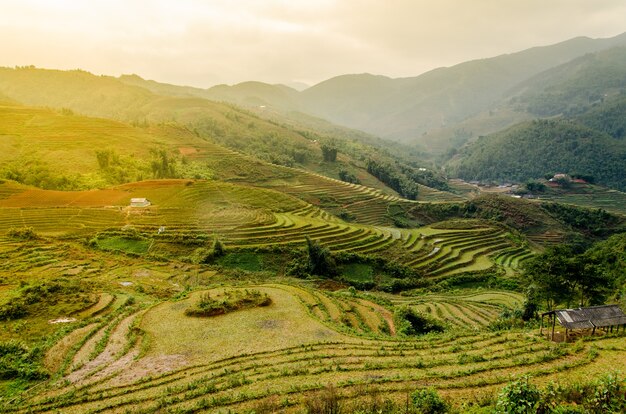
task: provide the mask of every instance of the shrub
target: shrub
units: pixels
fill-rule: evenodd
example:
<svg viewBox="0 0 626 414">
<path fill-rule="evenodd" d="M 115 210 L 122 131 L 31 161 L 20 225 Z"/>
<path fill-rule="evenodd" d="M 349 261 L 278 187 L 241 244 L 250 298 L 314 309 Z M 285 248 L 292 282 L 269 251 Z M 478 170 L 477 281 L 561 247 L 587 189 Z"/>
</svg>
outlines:
<svg viewBox="0 0 626 414">
<path fill-rule="evenodd" d="M 185 310 L 185 315 L 190 316 L 213 316 L 223 314 L 237 310 L 255 307 L 261 307 L 268 306 L 272 303 L 271 299 L 267 294 L 263 294 L 257 290 L 247 290 L 241 291 L 225 292 L 223 300 L 212 298 L 208 292 L 201 295 L 200 299 L 194 307 Z"/>
<path fill-rule="evenodd" d="M 215 237 L 212 250 L 213 257 L 220 257 L 224 255 L 225 253 L 225 249 L 223 243 L 216 237 Z"/>
<path fill-rule="evenodd" d="M 437 392 L 434 388 L 430 387 L 416 390 L 411 395 L 411 400 L 414 408 L 421 414 L 435 414 L 446 413 L 450 409 L 449 405 Z"/>
<path fill-rule="evenodd" d="M 341 413 L 341 406 L 338 394 L 334 386 L 329 384 L 322 390 L 307 398 L 304 402 L 307 414 L 337 414 Z"/>
<path fill-rule="evenodd" d="M 309 273 L 314 275 L 325 276 L 335 276 L 338 272 L 337 265 L 329 250 L 321 245 L 316 241 L 312 241 L 307 235 L 306 239 L 307 243 L 308 261 Z"/>
<path fill-rule="evenodd" d="M 27 311 L 26 307 L 23 302 L 16 300 L 7 303 L 0 306 L 0 321 L 7 321 L 21 318 L 27 315 Z"/>
<path fill-rule="evenodd" d="M 594 390 L 592 396 L 591 394 L 583 404 L 591 413 L 611 413 L 626 412 L 626 380 L 618 378 L 616 374 L 609 374 L 597 381 L 594 385 Z"/>
<path fill-rule="evenodd" d="M 48 374 L 39 364 L 39 354 L 37 350 L 28 349 L 24 344 L 16 341 L 11 341 L 7 342 L 0 342 L 0 380 L 22 379 L 27 380 L 39 380 L 47 378 Z"/>
<path fill-rule="evenodd" d="M 496 412 L 504 414 L 527 414 L 536 413 L 541 398 L 541 394 L 537 387 L 530 382 L 530 377 L 525 375 L 504 387 L 499 394 L 496 406 Z"/>
<path fill-rule="evenodd" d="M 417 311 L 407 306 L 400 306 L 394 313 L 394 321 L 399 334 L 408 336 L 426 334 L 432 332 L 444 332 L 444 326 L 437 320 L 427 315 Z"/>
<path fill-rule="evenodd" d="M 10 228 L 7 234 L 10 238 L 18 239 L 23 240 L 34 240 L 38 239 L 38 236 L 32 227 L 26 227 L 17 229 L 13 228 Z"/>
</svg>

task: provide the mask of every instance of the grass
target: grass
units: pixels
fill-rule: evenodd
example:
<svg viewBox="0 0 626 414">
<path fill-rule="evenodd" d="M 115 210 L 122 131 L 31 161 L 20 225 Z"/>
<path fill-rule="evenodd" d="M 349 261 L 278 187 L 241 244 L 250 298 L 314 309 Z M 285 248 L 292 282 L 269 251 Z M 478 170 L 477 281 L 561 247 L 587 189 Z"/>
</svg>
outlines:
<svg viewBox="0 0 626 414">
<path fill-rule="evenodd" d="M 513 307 L 521 303 L 520 295 L 504 291 L 480 290 L 412 297 L 388 295 L 385 299 L 418 307 L 428 303 L 433 317 L 440 311 L 456 327 L 447 334 L 404 339 L 379 331 L 385 308 L 348 291 L 326 292 L 299 284 L 244 285 L 211 272 L 204 277 L 200 266 L 177 262 L 149 263 L 142 259 L 43 240 L 38 243 L 18 241 L 0 243 L 7 260 L 0 268 L 0 275 L 9 275 L 13 284 L 0 293 L 5 298 L 22 280 L 54 278 L 56 274 L 81 267 L 79 275 L 89 278 L 114 299 L 94 298 L 94 305 L 75 314 L 79 319 L 75 330 L 48 324 L 44 314 L 27 318 L 24 325 L 43 329 L 37 335 L 61 335 L 47 354 L 50 368 L 69 366 L 61 356 L 84 361 L 65 377 L 77 382 L 49 384 L 22 395 L 20 403 L 2 409 L 9 412 L 87 412 L 154 411 L 166 405 L 173 410 L 195 409 L 206 406 L 216 410 L 246 411 L 275 395 L 292 411 L 300 411 L 308 395 L 330 383 L 334 385 L 343 401 L 362 401 L 368 397 L 355 391 L 360 387 L 373 386 L 400 404 L 408 392 L 423 384 L 435 386 L 441 394 L 458 402 L 471 401 L 476 389 L 495 390 L 516 374 L 531 373 L 541 382 L 559 378 L 579 378 L 588 367 L 594 373 L 615 365 L 623 358 L 622 338 L 600 338 L 563 348 L 568 352 L 551 352 L 552 345 L 526 331 L 488 332 L 480 327 L 504 305 Z M 190 318 L 183 314 L 207 288 L 206 284 L 226 284 L 208 290 L 217 294 L 227 289 L 256 289 L 269 295 L 273 303 L 269 307 L 249 309 L 210 318 Z M 139 304 L 153 305 L 143 314 L 126 313 L 125 301 L 131 294 Z M 52 264 L 36 260 L 14 272 L 12 263 L 37 254 L 56 259 Z M 178 301 L 164 300 L 192 283 L 205 283 Z M 34 338 L 34 331 L 6 332 L 15 337 Z M 121 281 L 133 281 L 132 286 L 120 286 Z M 139 334 L 127 335 L 133 325 Z M 592 358 L 590 352 L 592 346 L 599 348 Z M 8 331 L 14 326 L 12 322 L 2 327 Z"/>
<path fill-rule="evenodd" d="M 262 256 L 256 253 L 248 252 L 236 252 L 219 259 L 216 263 L 220 265 L 227 268 L 236 268 L 244 270 L 253 272 L 260 271 L 264 269 Z"/>
<path fill-rule="evenodd" d="M 39 190 L 6 182 L 0 186 L 10 189 L 8 197 L 0 200 L 0 233 L 11 229 L 32 227 L 36 234 L 47 237 L 91 237 L 99 230 L 96 245 L 103 249 L 134 254 L 183 259 L 197 256 L 195 248 L 209 248 L 213 236 L 221 239 L 230 254 L 218 262 L 225 267 L 253 271 L 265 270 L 278 271 L 285 265 L 250 253 L 251 249 L 279 246 L 302 247 L 307 236 L 336 252 L 350 252 L 394 258 L 397 262 L 440 278 L 463 272 L 490 269 L 495 263 L 489 256 L 517 247 L 515 242 L 506 237 L 506 233 L 487 225 L 474 223 L 467 229 L 447 229 L 444 225 L 407 230 L 344 222 L 316 207 L 277 191 L 214 181 L 172 180 L 152 180 L 119 186 L 106 190 L 67 192 Z M 370 279 L 363 267 L 347 267 L 346 276 L 357 281 L 362 278 Z M 132 208 L 127 205 L 131 197 L 148 197 L 153 205 L 143 208 Z M 514 268 L 518 262 L 501 261 L 502 266 Z M 368 199 L 382 200 L 381 196 L 364 192 Z"/>
<path fill-rule="evenodd" d="M 184 301 L 171 303 L 167 302 L 156 306 L 144 316 L 141 327 L 150 338 L 151 348 L 146 357 L 161 355 L 176 354 L 185 355 L 188 363 L 198 363 L 209 360 L 215 360 L 232 355 L 233 351 L 240 354 L 268 351 L 276 348 L 303 345 L 316 342 L 337 339 L 342 336 L 319 323 L 312 322 L 303 325 L 300 321 L 309 319 L 304 309 L 293 296 L 279 289 L 260 287 L 258 291 L 268 294 L 273 303 L 268 307 L 244 310 L 208 319 L 199 319 L 186 317 L 183 312 L 191 306 L 202 293 L 197 292 Z M 234 328 L 237 334 L 235 338 L 230 336 Z"/>
<path fill-rule="evenodd" d="M 148 252 L 151 242 L 147 240 L 138 240 L 121 237 L 109 237 L 101 239 L 98 239 L 97 243 L 98 247 L 104 250 L 120 251 L 128 253 L 140 254 L 144 254 Z"/>
<path fill-rule="evenodd" d="M 538 199 L 542 201 L 551 201 L 596 209 L 601 208 L 610 212 L 625 215 L 626 213 L 626 193 L 594 185 L 586 184 L 578 184 L 574 183 L 568 190 L 558 189 L 550 189 L 544 194 L 539 194 Z"/>
<path fill-rule="evenodd" d="M 373 281 L 374 271 L 373 266 L 366 264 L 355 263 L 353 264 L 349 264 L 342 267 L 342 276 L 349 280 L 360 282 L 369 282 Z"/>
<path fill-rule="evenodd" d="M 152 412 L 165 405 L 171 410 L 195 409 L 199 407 L 243 411 L 275 394 L 296 410 L 302 407 L 310 392 L 332 383 L 343 401 L 357 401 L 368 396 L 355 390 L 369 384 L 399 403 L 410 390 L 426 384 L 434 386 L 446 397 L 454 397 L 455 404 L 471 400 L 476 388 L 493 389 L 509 381 L 511 375 L 531 373 L 541 382 L 570 375 L 574 378 L 588 368 L 595 370 L 615 362 L 619 351 L 609 350 L 621 343 L 622 338 L 606 338 L 570 346 L 556 346 L 522 332 L 498 333 L 471 333 L 431 336 L 410 340 L 359 339 L 336 332 L 311 318 L 289 290 L 276 286 L 257 287 L 275 300 L 271 307 L 244 311 L 201 320 L 179 316 L 199 292 L 182 301 L 164 303 L 152 308 L 143 317 L 141 325 L 151 339 L 149 352 L 124 371 L 106 379 L 84 383 L 77 387 L 59 386 L 39 395 L 33 393 L 21 408 L 35 412 L 46 412 L 61 409 L 65 412 L 144 410 Z M 132 372 L 146 366 L 141 360 L 170 364 L 170 370 L 132 379 Z M 591 353 L 592 346 L 604 347 Z M 10 412 L 22 410 L 10 407 Z"/>
<path fill-rule="evenodd" d="M 407 304 L 448 324 L 450 328 L 459 329 L 483 330 L 488 328 L 491 322 L 495 321 L 505 308 L 514 309 L 521 308 L 523 301 L 523 296 L 517 293 L 492 291 L 486 292 L 474 291 L 467 293 L 430 294 L 415 296 L 392 297 L 392 301 L 397 305 Z"/>
</svg>

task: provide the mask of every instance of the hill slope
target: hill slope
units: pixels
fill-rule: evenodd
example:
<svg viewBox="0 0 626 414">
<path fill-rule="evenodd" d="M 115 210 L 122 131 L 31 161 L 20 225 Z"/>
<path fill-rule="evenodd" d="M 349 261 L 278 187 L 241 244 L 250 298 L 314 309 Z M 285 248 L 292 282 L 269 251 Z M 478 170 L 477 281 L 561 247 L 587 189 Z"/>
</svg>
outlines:
<svg viewBox="0 0 626 414">
<path fill-rule="evenodd" d="M 552 74 L 538 75 L 578 58 L 584 55 L 626 44 L 625 34 L 607 39 L 592 39 L 580 37 L 549 46 L 537 47 L 515 53 L 466 62 L 447 68 L 439 68 L 415 77 L 393 79 L 387 77 L 368 74 L 341 75 L 322 82 L 300 92 L 282 85 L 271 85 L 258 82 L 246 82 L 232 86 L 220 85 L 209 89 L 187 88 L 179 90 L 174 93 L 190 93 L 196 96 L 230 102 L 252 108 L 264 107 L 284 112 L 297 111 L 320 117 L 341 125 L 362 130 L 384 138 L 414 143 L 427 152 L 434 143 L 436 153 L 445 150 L 449 144 L 439 145 L 435 141 L 444 130 L 443 139 L 453 144 L 454 132 L 459 129 L 471 129 L 475 136 L 491 132 L 524 119 L 527 104 L 519 114 L 500 110 L 495 117 L 492 110 L 502 107 L 510 97 L 531 89 L 552 78 Z M 462 126 L 463 121 L 480 115 L 484 119 Z M 166 93 L 167 87 L 161 86 L 158 93 Z M 127 78 L 123 82 L 136 83 Z M 480 114 L 489 112 L 489 117 Z"/>
<path fill-rule="evenodd" d="M 164 123 L 177 123 L 191 130 L 199 137 L 214 142 L 274 164 L 299 167 L 335 178 L 348 177 L 350 181 L 385 190 L 392 195 L 398 194 L 390 186 L 367 171 L 367 160 L 374 156 L 405 181 L 415 181 L 429 186 L 436 185 L 445 190 L 445 183 L 439 177 L 434 181 L 432 173 L 425 175 L 405 160 L 403 166 L 397 166 L 395 157 L 388 152 L 379 150 L 381 143 L 374 147 L 358 134 L 333 128 L 318 132 L 314 123 L 310 123 L 305 128 L 262 118 L 250 112 L 228 104 L 213 102 L 188 92 L 194 88 L 180 87 L 143 80 L 135 76 L 125 77 L 125 81 L 103 76 L 98 77 L 83 71 L 66 71 L 44 70 L 29 67 L 16 69 L 0 68 L 0 92 L 17 101 L 31 105 L 49 106 L 59 108 L 68 108 L 86 115 L 114 118 L 140 126 L 146 126 Z M 324 160 L 323 146 L 338 148 L 338 153 L 335 160 Z M 168 95 L 158 95 L 145 88 L 159 92 L 164 91 Z"/>
<path fill-rule="evenodd" d="M 626 36 L 622 35 L 611 39 L 577 38 L 551 46 L 533 48 L 516 53 L 467 62 L 448 68 L 440 68 L 413 78 L 393 79 L 363 75 L 352 75 L 331 79 L 308 89 L 303 92 L 306 108 L 312 113 L 338 123 L 373 133 L 382 137 L 419 142 L 419 138 L 423 133 L 446 124 L 455 123 L 484 111 L 503 98 L 506 91 L 534 75 L 582 55 L 624 43 Z M 339 90 L 352 93 L 335 93 Z"/>
<path fill-rule="evenodd" d="M 594 176 L 599 183 L 621 189 L 626 189 L 626 178 L 623 167 L 626 163 L 626 141 L 614 139 L 610 136 L 567 120 L 537 120 L 518 125 L 500 133 L 481 138 L 461 151 L 458 157 L 449 163 L 449 171 L 467 180 L 523 181 L 554 173 L 583 174 Z"/>
<path fill-rule="evenodd" d="M 510 92 L 514 103 L 534 116 L 541 117 L 560 115 L 576 115 L 587 110 L 594 105 L 601 103 L 606 99 L 616 95 L 623 94 L 626 90 L 626 47 L 616 47 L 607 50 L 586 54 L 569 62 L 546 71 L 520 84 Z"/>
</svg>

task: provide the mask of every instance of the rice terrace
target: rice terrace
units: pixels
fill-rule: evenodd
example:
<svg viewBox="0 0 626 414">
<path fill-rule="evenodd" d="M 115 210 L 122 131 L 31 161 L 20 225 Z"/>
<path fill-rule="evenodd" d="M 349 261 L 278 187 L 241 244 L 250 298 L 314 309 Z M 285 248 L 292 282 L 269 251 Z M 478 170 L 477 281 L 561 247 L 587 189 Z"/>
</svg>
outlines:
<svg viewBox="0 0 626 414">
<path fill-rule="evenodd" d="M 0 67 L 0 413 L 301 413 L 305 414 L 566 413 L 626 413 L 626 34 L 609 38 L 582 38 L 444 67 L 416 76 L 341 75 L 315 84 L 247 82 L 203 88 L 147 80 L 137 75 L 96 75 L 86 71 L 42 69 L 32 66 Z M 303 28 L 281 14 L 260 24 L 256 39 L 276 20 L 290 35 Z M 205 6 L 187 4 L 175 13 L 177 19 L 193 9 L 210 24 Z M 241 29 L 241 23 L 225 4 L 214 12 Z M 208 83 L 186 71 L 184 84 Z M 410 5 L 395 6 L 400 10 L 416 12 Z M 232 64 L 233 76 L 246 68 Z"/>
</svg>

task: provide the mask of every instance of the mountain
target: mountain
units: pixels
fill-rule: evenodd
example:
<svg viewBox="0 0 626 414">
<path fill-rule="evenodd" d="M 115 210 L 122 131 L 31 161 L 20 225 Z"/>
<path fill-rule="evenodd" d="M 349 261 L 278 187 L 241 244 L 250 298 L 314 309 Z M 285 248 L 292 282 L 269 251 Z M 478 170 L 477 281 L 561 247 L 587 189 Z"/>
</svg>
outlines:
<svg viewBox="0 0 626 414">
<path fill-rule="evenodd" d="M 449 162 L 448 169 L 449 173 L 467 180 L 520 181 L 542 177 L 547 174 L 562 173 L 591 175 L 598 183 L 622 190 L 626 189 L 626 175 L 624 169 L 626 162 L 626 140 L 616 139 L 607 134 L 586 127 L 572 120 L 557 119 L 555 120 L 536 120 L 519 124 L 502 132 L 480 138 L 475 142 L 461 150 L 458 156 Z"/>
<path fill-rule="evenodd" d="M 249 108 L 268 107 L 283 110 L 295 110 L 299 108 L 300 104 L 297 90 L 282 84 L 273 85 L 261 82 L 252 81 L 244 82 L 234 85 L 219 85 L 206 89 L 162 83 L 151 80 L 145 80 L 137 75 L 122 75 L 118 79 L 123 83 L 144 88 L 158 95 L 181 97 L 198 97 L 219 102 L 227 102 Z"/>
<path fill-rule="evenodd" d="M 621 95 L 607 100 L 601 105 L 594 105 L 586 112 L 576 117 L 578 121 L 586 126 L 610 135 L 617 139 L 622 139 L 626 138 L 626 95 Z"/>
<path fill-rule="evenodd" d="M 283 85 L 272 85 L 260 82 L 248 81 L 231 86 L 225 85 L 221 85 L 215 86 L 207 90 L 203 95 L 205 98 L 217 101 L 225 101 L 244 106 L 261 107 L 271 106 L 278 109 L 287 110 L 299 109 L 298 96 L 298 91 L 287 86 Z"/>
<path fill-rule="evenodd" d="M 506 92 L 535 75 L 585 54 L 602 50 L 626 43 L 626 34 L 607 39 L 576 38 L 550 46 L 537 47 L 516 53 L 462 63 L 448 68 L 439 68 L 416 77 L 396 79 L 367 75 L 345 75 L 325 81 L 302 92 L 305 108 L 311 113 L 337 123 L 366 131 L 385 138 L 418 143 L 423 134 L 458 122 L 492 108 L 504 98 Z"/>
<path fill-rule="evenodd" d="M 512 96 L 511 100 L 520 110 L 524 110 L 536 117 L 546 117 L 558 115 L 575 115 L 585 111 L 595 104 L 601 103 L 606 99 L 617 95 L 626 93 L 626 47 L 617 47 L 594 53 L 588 53 L 569 62 L 543 72 L 520 84 L 510 92 Z"/>
<path fill-rule="evenodd" d="M 232 105 L 197 97 L 198 89 L 146 81 L 136 76 L 125 76 L 123 80 L 105 76 L 96 76 L 84 71 L 68 71 L 46 70 L 28 67 L 12 69 L 0 67 L 0 92 L 15 101 L 31 106 L 44 106 L 72 111 L 84 115 L 113 119 L 141 127 L 156 127 L 169 124 L 183 127 L 201 138 L 253 156 L 258 159 L 274 164 L 298 167 L 334 178 L 356 182 L 386 191 L 393 195 L 398 194 L 385 180 L 381 180 L 368 171 L 368 162 L 372 157 L 394 177 L 405 183 L 414 182 L 447 190 L 446 181 L 431 169 L 422 172 L 423 166 L 407 155 L 397 158 L 387 151 L 381 150 L 383 144 L 378 142 L 377 147 L 358 138 L 364 134 L 343 132 L 341 128 L 326 127 L 324 131 L 317 131 L 314 124 L 304 127 L 265 119 L 251 112 Z M 337 154 L 329 160 L 325 159 L 324 147 Z M 289 94 L 290 89 L 284 86 L 277 87 Z M 241 87 L 259 86 L 253 83 Z"/>
<path fill-rule="evenodd" d="M 505 131 L 487 136 L 470 143 L 449 163 L 449 172 L 467 179 L 517 181 L 541 177 L 545 174 L 559 172 L 584 174 L 593 176 L 602 184 L 622 190 L 626 188 L 626 175 L 623 167 L 626 161 L 626 47 L 618 47 L 587 54 L 538 74 L 512 89 L 508 100 L 509 110 L 524 113 L 529 117 L 542 118 L 550 117 L 549 121 L 525 121 Z"/>
<path fill-rule="evenodd" d="M 385 76 L 366 74 L 341 75 L 322 82 L 300 92 L 283 85 L 271 85 L 259 82 L 246 82 L 231 86 L 219 85 L 209 89 L 187 88 L 168 90 L 163 86 L 158 88 L 142 85 L 158 94 L 188 94 L 214 100 L 229 102 L 249 108 L 262 108 L 286 113 L 296 111 L 324 119 L 340 125 L 361 130 L 383 138 L 410 143 L 427 152 L 441 153 L 452 147 L 457 147 L 472 137 L 491 133 L 531 117 L 526 106 L 516 105 L 514 111 L 508 104 L 511 98 L 528 91 L 540 90 L 541 82 L 550 83 L 559 70 L 551 73 L 547 71 L 588 54 L 626 44 L 626 33 L 612 38 L 598 39 L 579 37 L 549 46 L 536 47 L 519 52 L 466 62 L 450 67 L 436 69 L 415 77 L 393 79 Z"/>
<path fill-rule="evenodd" d="M 337 76 L 299 92 L 283 85 L 271 85 L 259 82 L 245 82 L 231 86 L 220 85 L 205 89 L 183 87 L 175 88 L 171 85 L 156 86 L 152 81 L 131 82 L 157 93 L 178 96 L 190 94 L 208 99 L 233 103 L 254 110 L 280 111 L 285 118 L 295 111 L 324 119 L 343 126 L 360 130 L 387 139 L 409 143 L 427 154 L 436 155 L 461 146 L 474 138 L 501 130 L 516 123 L 549 113 L 540 109 L 553 99 L 549 91 L 543 92 L 543 88 L 552 85 L 565 75 L 570 76 L 575 65 L 586 64 L 590 54 L 626 44 L 626 34 L 606 39 L 575 38 L 554 45 L 531 48 L 520 52 L 466 62 L 447 68 L 439 68 L 415 77 L 393 79 L 388 77 L 364 73 Z M 604 69 L 609 69 L 611 63 L 609 58 Z M 119 78 L 129 84 L 129 79 Z"/>
</svg>

